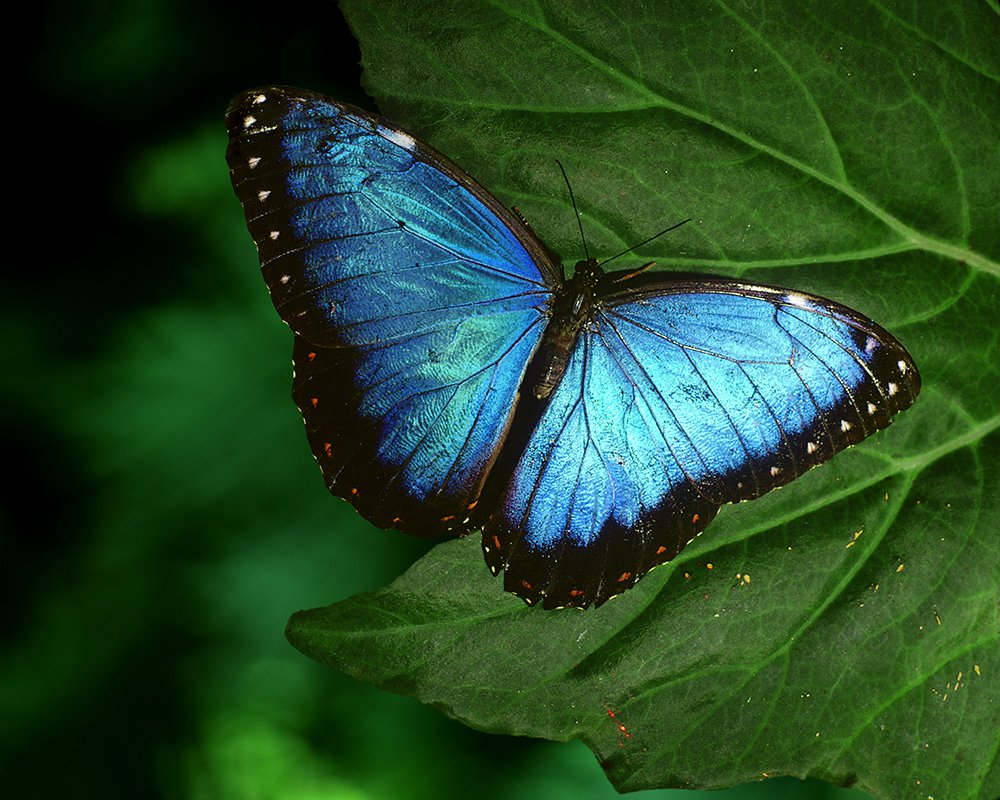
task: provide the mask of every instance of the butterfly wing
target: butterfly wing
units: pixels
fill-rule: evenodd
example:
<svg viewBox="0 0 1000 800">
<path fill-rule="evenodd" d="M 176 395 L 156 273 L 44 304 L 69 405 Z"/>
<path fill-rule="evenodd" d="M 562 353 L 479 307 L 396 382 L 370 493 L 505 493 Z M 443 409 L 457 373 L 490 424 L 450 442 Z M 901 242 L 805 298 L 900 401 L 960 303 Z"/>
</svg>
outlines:
<svg viewBox="0 0 1000 800">
<path fill-rule="evenodd" d="M 541 600 L 546 607 L 597 605 L 634 584 L 650 567 L 670 559 L 707 525 L 721 504 L 759 497 L 890 423 L 892 416 L 912 403 L 919 390 L 919 376 L 910 355 L 890 334 L 858 313 L 827 300 L 776 288 L 700 280 L 657 283 L 606 297 L 578 339 L 566 371 L 512 475 L 500 507 L 484 531 L 484 551 L 494 573 L 504 568 L 506 588 L 531 602 Z"/>
<path fill-rule="evenodd" d="M 269 88 L 245 93 L 232 102 L 227 117 L 230 140 L 227 158 L 276 310 L 295 333 L 293 395 L 303 414 L 311 447 L 332 493 L 347 498 L 373 523 L 429 537 L 447 531 L 466 532 L 482 485 L 504 439 L 515 407 L 519 384 L 544 327 L 546 306 L 560 277 L 540 244 L 524 225 L 450 161 L 383 120 L 322 97 L 291 89 Z"/>
</svg>

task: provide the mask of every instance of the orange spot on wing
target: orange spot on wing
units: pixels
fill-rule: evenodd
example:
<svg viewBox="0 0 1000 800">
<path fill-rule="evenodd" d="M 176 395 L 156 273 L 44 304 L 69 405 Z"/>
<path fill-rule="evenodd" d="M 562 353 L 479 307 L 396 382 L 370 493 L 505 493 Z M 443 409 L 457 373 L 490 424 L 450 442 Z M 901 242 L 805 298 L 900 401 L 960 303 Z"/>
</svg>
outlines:
<svg viewBox="0 0 1000 800">
<path fill-rule="evenodd" d="M 659 555 L 664 554 L 662 553 L 666 552 L 666 548 L 662 545 L 658 547 L 656 554 Z"/>
<path fill-rule="evenodd" d="M 318 398 L 314 397 L 309 399 L 311 404 L 314 408 L 318 406 L 318 402 L 319 402 Z"/>
<path fill-rule="evenodd" d="M 326 457 L 332 457 L 332 443 L 324 443 L 323 447 Z"/>
<path fill-rule="evenodd" d="M 699 513 L 695 513 L 692 519 L 692 523 L 695 524 L 699 521 L 700 517 Z"/>
<path fill-rule="evenodd" d="M 316 356 L 316 352 L 310 352 L 306 355 L 307 360 L 311 361 L 315 360 Z"/>
<path fill-rule="evenodd" d="M 626 571 L 621 574 L 618 579 L 619 583 L 627 581 L 631 578 L 631 572 Z"/>
<path fill-rule="evenodd" d="M 449 515 L 441 518 L 442 523 L 443 522 L 448 522 L 452 521 L 456 519 L 455 515 Z"/>
</svg>

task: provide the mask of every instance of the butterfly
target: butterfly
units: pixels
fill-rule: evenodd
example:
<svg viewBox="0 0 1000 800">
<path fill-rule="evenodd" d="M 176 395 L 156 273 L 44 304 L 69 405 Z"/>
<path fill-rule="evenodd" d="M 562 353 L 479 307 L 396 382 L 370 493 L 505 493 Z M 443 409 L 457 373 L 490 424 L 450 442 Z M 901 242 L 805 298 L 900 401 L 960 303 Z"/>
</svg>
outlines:
<svg viewBox="0 0 1000 800">
<path fill-rule="evenodd" d="M 892 335 L 861 314 L 829 300 L 792 290 L 719 278 L 638 271 L 604 271 L 595 259 L 581 260 L 568 280 L 561 263 L 519 215 L 509 210 L 445 156 L 382 118 L 319 95 L 291 88 L 265 88 L 242 93 L 229 106 L 227 159 L 274 305 L 294 334 L 293 397 L 302 414 L 311 448 L 331 492 L 348 500 L 371 523 L 425 537 L 481 531 L 485 560 L 494 575 L 504 572 L 504 589 L 545 608 L 596 606 L 632 587 L 651 568 L 671 559 L 710 523 L 722 505 L 760 497 L 889 424 L 918 394 L 921 380 L 913 359 Z"/>
</svg>

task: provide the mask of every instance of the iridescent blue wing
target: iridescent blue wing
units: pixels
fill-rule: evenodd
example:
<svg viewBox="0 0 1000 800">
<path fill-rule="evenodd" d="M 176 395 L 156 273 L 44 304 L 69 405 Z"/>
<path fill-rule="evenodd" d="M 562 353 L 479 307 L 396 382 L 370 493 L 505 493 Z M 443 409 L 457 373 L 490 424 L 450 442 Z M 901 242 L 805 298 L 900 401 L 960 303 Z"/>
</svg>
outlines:
<svg viewBox="0 0 1000 800">
<path fill-rule="evenodd" d="M 395 526 L 417 535 L 466 532 L 483 483 L 505 437 L 515 407 L 519 384 L 544 327 L 546 306 L 562 276 L 529 229 L 447 159 L 385 121 L 348 106 L 300 90 L 269 88 L 245 93 L 232 102 L 227 117 L 230 140 L 227 158 L 275 307 L 295 334 L 293 395 L 304 417 L 309 441 L 332 493 L 350 499 L 364 516 L 381 527 Z"/>
<path fill-rule="evenodd" d="M 580 333 L 567 370 L 526 446 L 496 513 L 484 529 L 484 551 L 494 573 L 505 569 L 505 587 L 532 602 L 542 600 L 546 607 L 597 605 L 631 586 L 651 567 L 670 559 L 707 525 L 722 504 L 754 498 L 789 481 L 886 425 L 896 413 L 910 405 L 919 391 L 919 375 L 909 354 L 888 332 L 856 312 L 821 298 L 776 288 L 707 280 L 658 283 L 608 296 L 598 306 L 593 322 Z"/>
</svg>

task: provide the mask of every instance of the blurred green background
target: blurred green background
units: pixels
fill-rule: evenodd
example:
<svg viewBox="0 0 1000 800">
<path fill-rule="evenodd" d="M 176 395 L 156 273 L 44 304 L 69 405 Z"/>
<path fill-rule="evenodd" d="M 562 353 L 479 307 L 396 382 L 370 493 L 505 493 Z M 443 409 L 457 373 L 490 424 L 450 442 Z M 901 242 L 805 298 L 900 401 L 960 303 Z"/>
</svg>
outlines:
<svg viewBox="0 0 1000 800">
<path fill-rule="evenodd" d="M 231 95 L 257 84 L 280 83 L 306 87 L 373 109 L 360 88 L 359 51 L 333 2 L 289 2 L 214 8 L 188 0 L 49 4 L 27 8 L 28 20 L 11 35 L 24 50 L 7 103 L 14 212 L 8 274 L 3 316 L 3 436 L 6 471 L 0 515 L 0 588 L 4 612 L 0 662 L 0 784 L 9 798 L 460 798 L 606 798 L 616 796 L 595 759 L 581 743 L 559 744 L 480 734 L 417 703 L 355 682 L 308 660 L 283 640 L 288 615 L 382 585 L 404 570 L 428 546 L 397 533 L 374 530 L 325 491 L 289 395 L 291 337 L 272 310 L 225 166 L 223 115 Z M 643 791 L 642 798 L 864 798 L 862 793 L 790 778 L 718 792 Z"/>
</svg>

